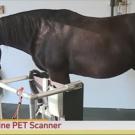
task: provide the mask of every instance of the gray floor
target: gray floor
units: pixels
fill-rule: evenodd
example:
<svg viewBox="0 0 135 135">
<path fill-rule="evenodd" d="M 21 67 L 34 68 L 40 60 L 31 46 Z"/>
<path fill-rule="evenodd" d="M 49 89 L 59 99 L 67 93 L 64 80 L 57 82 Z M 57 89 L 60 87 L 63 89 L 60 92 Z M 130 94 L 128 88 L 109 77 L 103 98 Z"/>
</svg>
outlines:
<svg viewBox="0 0 135 135">
<path fill-rule="evenodd" d="M 130 120 L 135 120 L 135 110 L 133 109 L 122 109 L 106 108 L 84 108 L 84 115 L 83 119 L 86 120 L 93 120 L 97 121 L 98 120 L 107 120 L 105 121 L 110 120 L 114 121 L 113 120 L 115 121 L 118 120 L 122 121 L 120 120 L 128 120 L 132 121 Z"/>
<path fill-rule="evenodd" d="M 5 119 L 11 119 L 16 109 L 17 105 L 18 104 L 12 104 L 2 103 L 2 117 Z M 30 118 L 29 109 L 29 105 L 22 105 L 20 106 L 19 117 L 21 119 L 25 119 Z"/>
<path fill-rule="evenodd" d="M 83 117 L 84 120 L 96 120 L 94 121 L 101 120 L 135 120 L 135 110 L 133 109 L 114 109 L 108 108 L 110 109 L 106 108 L 84 108 L 84 112 Z M 2 114 L 3 118 L 8 119 L 12 118 L 13 114 L 15 111 L 17 106 L 16 104 L 12 104 L 2 103 Z M 20 108 L 19 118 L 24 119 L 26 119 L 30 117 L 29 110 L 29 105 L 22 105 Z"/>
</svg>

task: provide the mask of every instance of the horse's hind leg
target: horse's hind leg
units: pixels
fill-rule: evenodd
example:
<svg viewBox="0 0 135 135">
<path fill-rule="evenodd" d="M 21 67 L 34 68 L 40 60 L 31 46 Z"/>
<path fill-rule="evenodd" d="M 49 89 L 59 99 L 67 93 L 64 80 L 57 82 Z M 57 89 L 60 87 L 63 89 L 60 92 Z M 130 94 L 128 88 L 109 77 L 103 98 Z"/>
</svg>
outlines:
<svg viewBox="0 0 135 135">
<path fill-rule="evenodd" d="M 83 106 L 82 108 L 83 104 L 82 98 L 83 96 L 83 91 L 81 90 L 77 90 L 79 91 L 64 92 L 63 95 L 63 105 L 64 115 L 66 120 L 82 120 L 83 118 Z M 65 72 L 67 71 L 63 69 L 63 71 L 55 71 L 49 70 L 49 74 L 51 79 L 54 81 L 64 84 L 70 83 L 70 80 L 68 72 Z"/>
</svg>

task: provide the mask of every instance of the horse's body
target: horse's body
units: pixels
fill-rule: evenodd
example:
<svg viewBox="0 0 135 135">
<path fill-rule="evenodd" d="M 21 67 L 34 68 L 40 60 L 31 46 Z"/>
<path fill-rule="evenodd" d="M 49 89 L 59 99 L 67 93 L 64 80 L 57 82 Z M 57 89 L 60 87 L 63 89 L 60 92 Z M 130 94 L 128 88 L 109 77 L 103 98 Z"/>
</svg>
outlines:
<svg viewBox="0 0 135 135">
<path fill-rule="evenodd" d="M 48 10 L 45 9 L 41 10 L 37 10 L 29 11 L 8 16 L 0 19 L 0 44 L 2 44 L 17 48 L 31 55 L 35 63 L 39 68 L 43 70 L 47 70 L 52 80 L 62 83 L 69 83 L 69 73 L 85 76 L 99 78 L 107 78 L 116 76 L 130 69 L 135 67 L 135 14 L 130 14 L 121 16 L 113 17 L 101 18 L 97 18 L 82 16 L 74 12 L 66 10 Z"/>
<path fill-rule="evenodd" d="M 121 16 L 102 18 L 96 18 L 83 16 L 71 11 L 67 10 L 45 10 L 35 10 L 16 14 L 0 18 L 0 44 L 10 46 L 21 50 L 31 55 L 36 65 L 41 69 L 45 71 L 47 70 L 51 79 L 54 81 L 65 84 L 70 82 L 69 73 L 74 74 L 91 77 L 100 78 L 107 78 L 116 76 L 130 69 L 135 69 L 135 14 L 130 14 Z M 64 113 L 67 119 L 77 120 L 82 118 L 82 113 L 76 114 L 76 111 L 83 111 L 79 103 L 82 97 L 76 95 L 76 92 L 72 91 L 74 92 L 64 93 Z M 82 95 L 81 91 L 78 95 Z M 73 96 L 77 96 L 76 98 Z"/>
</svg>

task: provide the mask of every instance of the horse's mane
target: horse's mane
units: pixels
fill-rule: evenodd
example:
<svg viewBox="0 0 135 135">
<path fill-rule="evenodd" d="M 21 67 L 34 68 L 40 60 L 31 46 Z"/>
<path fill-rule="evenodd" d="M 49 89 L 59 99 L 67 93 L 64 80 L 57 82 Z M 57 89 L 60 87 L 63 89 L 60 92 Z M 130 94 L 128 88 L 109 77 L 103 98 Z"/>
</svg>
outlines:
<svg viewBox="0 0 135 135">
<path fill-rule="evenodd" d="M 40 27 L 40 20 L 39 22 L 38 18 L 33 18 L 33 17 L 28 15 L 24 13 L 25 14 L 19 14 L 11 15 L 6 17 L 2 17 L 0 20 L 0 32 L 1 30 L 0 34 L 2 39 L 5 39 L 5 41 L 8 41 L 9 37 L 12 41 L 12 42 L 17 41 L 15 42 L 19 41 L 20 42 L 21 40 L 23 44 L 24 38 L 22 37 L 25 37 L 25 40 L 30 41 L 31 38 L 29 37 L 33 37 L 38 27 Z"/>
</svg>

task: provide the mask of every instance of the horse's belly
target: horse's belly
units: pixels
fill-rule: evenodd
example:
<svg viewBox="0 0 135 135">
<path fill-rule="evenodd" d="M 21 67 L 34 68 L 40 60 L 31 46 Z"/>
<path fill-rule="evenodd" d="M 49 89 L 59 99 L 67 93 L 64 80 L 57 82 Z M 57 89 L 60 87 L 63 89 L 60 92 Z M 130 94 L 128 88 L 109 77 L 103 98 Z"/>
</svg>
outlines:
<svg viewBox="0 0 135 135">
<path fill-rule="evenodd" d="M 73 69 L 71 72 L 71 73 L 83 76 L 91 77 L 96 78 L 109 78 L 117 76 L 125 72 L 129 69 L 130 69 L 130 67 L 121 69 L 113 69 L 113 68 L 108 66 L 108 68 L 106 69 L 104 69 L 96 67 L 92 67 L 92 68 L 96 68 L 95 69 L 91 69 L 91 67 L 85 67 Z"/>
<path fill-rule="evenodd" d="M 125 42 L 119 43 L 115 43 L 111 42 L 112 40 L 110 39 L 110 44 L 106 43 L 106 39 L 101 39 L 99 35 L 99 37 L 93 36 L 88 39 L 84 37 L 84 39 L 82 38 L 78 38 L 72 47 L 72 50 L 69 56 L 70 56 L 69 61 L 70 65 L 70 69 L 71 73 L 77 74 L 79 75 L 97 78 L 108 78 L 113 77 L 119 75 L 123 73 L 129 69 L 132 68 L 133 63 L 135 63 L 133 58 L 132 49 L 131 49 L 129 44 Z"/>
<path fill-rule="evenodd" d="M 93 60 L 86 58 L 83 59 L 79 59 L 78 61 L 74 61 L 74 62 L 71 67 L 70 70 L 71 68 L 71 73 L 84 76 L 96 78 L 109 78 L 117 76 L 125 72 L 132 67 L 131 66 L 131 65 L 125 61 L 114 60 L 110 58 L 109 62 L 107 58 L 107 61 L 106 59 L 97 61 L 93 59 Z"/>
</svg>

